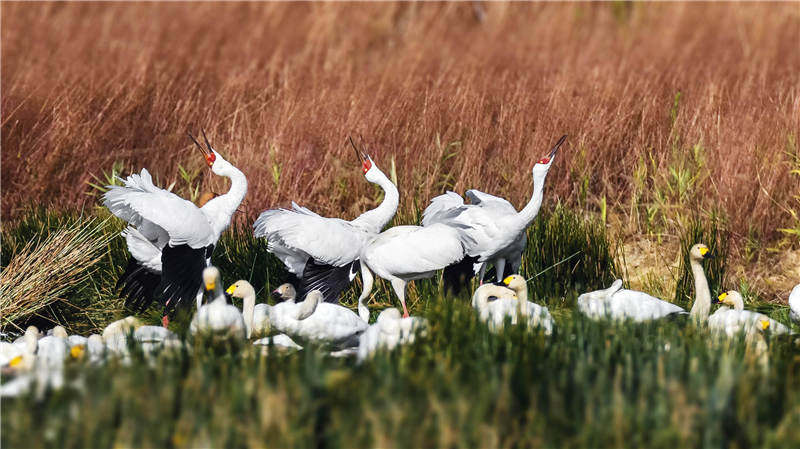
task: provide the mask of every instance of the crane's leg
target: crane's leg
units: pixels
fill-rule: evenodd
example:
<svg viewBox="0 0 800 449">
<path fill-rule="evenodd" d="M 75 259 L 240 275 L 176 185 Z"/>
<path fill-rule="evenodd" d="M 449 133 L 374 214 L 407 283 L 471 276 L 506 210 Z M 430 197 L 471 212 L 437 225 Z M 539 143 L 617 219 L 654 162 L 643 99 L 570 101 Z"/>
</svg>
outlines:
<svg viewBox="0 0 800 449">
<path fill-rule="evenodd" d="M 481 263 L 481 267 L 480 267 L 478 275 L 479 279 L 479 285 L 482 285 L 486 269 L 487 263 L 485 262 L 483 263 Z"/>
<path fill-rule="evenodd" d="M 504 273 L 506 262 L 505 258 L 500 258 L 495 261 L 496 275 L 497 281 L 500 282 L 502 281 L 504 277 Z"/>
<path fill-rule="evenodd" d="M 401 303 L 403 310 L 403 318 L 409 317 L 408 308 L 407 310 L 405 299 L 405 289 L 408 282 L 398 278 L 396 278 L 391 281 L 393 288 Z"/>
<path fill-rule="evenodd" d="M 362 292 L 358 300 L 358 312 L 359 316 L 365 323 L 369 323 L 369 310 L 363 301 L 369 297 L 374 281 L 374 277 L 363 261 L 360 263 L 361 269 L 361 275 L 363 283 L 363 287 Z"/>
<path fill-rule="evenodd" d="M 171 300 L 172 299 L 168 299 L 164 306 L 164 314 L 162 317 L 162 327 L 167 328 L 168 328 L 169 322 L 169 318 L 168 314 L 166 310 L 168 305 Z"/>
</svg>

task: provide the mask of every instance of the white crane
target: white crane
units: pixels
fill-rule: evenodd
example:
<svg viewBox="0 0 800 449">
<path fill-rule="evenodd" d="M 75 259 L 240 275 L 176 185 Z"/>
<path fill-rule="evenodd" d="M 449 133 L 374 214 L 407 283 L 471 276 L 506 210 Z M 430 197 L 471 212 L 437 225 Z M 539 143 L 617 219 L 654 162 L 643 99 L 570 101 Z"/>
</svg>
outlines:
<svg viewBox="0 0 800 449">
<path fill-rule="evenodd" d="M 470 240 L 460 229 L 439 223 L 426 226 L 395 226 L 381 233 L 371 240 L 363 250 L 360 257 L 363 289 L 358 301 L 358 312 L 362 320 L 368 323 L 369 311 L 363 301 L 369 297 L 374 281 L 373 273 L 384 279 L 389 280 L 402 305 L 404 319 L 409 316 L 405 298 L 405 289 L 408 281 L 433 277 L 437 271 L 462 260 L 465 255 L 465 242 Z"/>
<path fill-rule="evenodd" d="M 398 207 L 399 195 L 397 188 L 366 153 L 359 154 L 351 138 L 351 144 L 360 160 L 366 180 L 381 187 L 384 192 L 384 199 L 378 207 L 362 214 L 352 221 L 323 217 L 310 210 L 292 202 L 292 209 L 273 209 L 262 212 L 254 224 L 254 236 L 268 238 L 268 249 L 280 259 L 291 273 L 295 274 L 301 281 L 299 288 L 301 294 L 315 289 L 322 291 L 325 302 L 338 302 L 339 293 L 348 286 L 358 271 L 358 260 L 361 250 L 371 238 L 378 234 L 394 216 Z"/>
<path fill-rule="evenodd" d="M 788 302 L 790 307 L 790 319 L 796 323 L 800 324 L 800 283 L 794 287 L 789 296 Z"/>
<path fill-rule="evenodd" d="M 558 141 L 547 156 L 539 160 L 532 168 L 533 184 L 533 193 L 527 205 L 519 212 L 507 200 L 475 190 L 467 190 L 466 196 L 472 204 L 464 204 L 463 198 L 454 192 L 450 191 L 433 199 L 423 213 L 422 226 L 428 226 L 439 223 L 462 228 L 471 238 L 474 243 L 467 246 L 466 250 L 469 257 L 445 271 L 445 280 L 455 291 L 459 291 L 463 280 L 458 278 L 463 273 L 468 273 L 467 280 L 477 274 L 482 283 L 488 263 L 494 263 L 498 283 L 504 278 L 506 264 L 510 263 L 511 273 L 518 273 L 521 263 L 522 253 L 526 245 L 526 229 L 537 215 L 542 204 L 544 183 L 548 172 L 559 149 L 566 139 L 565 134 Z"/>
<path fill-rule="evenodd" d="M 792 333 L 786 325 L 770 318 L 764 314 L 748 310 L 744 310 L 744 303 L 741 295 L 738 291 L 730 290 L 719 295 L 715 302 L 723 305 L 708 318 L 708 325 L 710 329 L 725 333 L 729 337 L 741 332 L 748 334 L 757 332 L 762 333 L 768 332 L 775 335 Z"/>
<path fill-rule="evenodd" d="M 212 199 L 200 208 L 170 192 L 155 186 L 147 169 L 142 169 L 141 174 L 133 174 L 123 181 L 124 186 L 109 186 L 102 203 L 115 215 L 129 223 L 124 233 L 131 256 L 128 265 L 118 282 L 128 307 L 141 311 L 145 309 L 156 299 L 164 305 L 164 327 L 168 324 L 170 312 L 181 306 L 188 306 L 194 298 L 198 306 L 202 296 L 201 275 L 204 268 L 210 265 L 210 258 L 222 232 L 229 226 L 232 217 L 247 193 L 247 181 L 245 175 L 213 149 L 203 131 L 206 149 L 189 133 L 190 137 L 203 154 L 207 164 L 213 173 L 231 179 L 231 187 L 227 193 Z"/>
</svg>

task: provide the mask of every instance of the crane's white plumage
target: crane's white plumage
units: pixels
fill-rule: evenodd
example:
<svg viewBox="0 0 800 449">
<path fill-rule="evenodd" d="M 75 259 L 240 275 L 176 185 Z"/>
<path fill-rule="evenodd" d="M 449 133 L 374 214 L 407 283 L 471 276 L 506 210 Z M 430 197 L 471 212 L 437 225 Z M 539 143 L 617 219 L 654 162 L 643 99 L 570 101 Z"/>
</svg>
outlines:
<svg viewBox="0 0 800 449">
<path fill-rule="evenodd" d="M 743 299 L 740 293 L 732 290 L 719 295 L 718 300 L 723 306 L 721 307 L 708 318 L 708 327 L 715 331 L 721 332 L 730 337 L 742 332 L 746 334 L 757 333 L 767 333 L 775 335 L 786 334 L 792 333 L 786 325 L 770 318 L 764 314 L 752 311 L 744 310 L 744 304 Z"/>
<path fill-rule="evenodd" d="M 535 164 L 532 171 L 534 184 L 533 193 L 529 202 L 519 213 L 507 200 L 475 190 L 467 190 L 466 195 L 473 204 L 465 204 L 459 195 L 454 192 L 448 192 L 435 198 L 424 212 L 422 222 L 423 226 L 442 224 L 460 228 L 470 237 L 471 242 L 466 248 L 467 255 L 471 258 L 473 274 L 477 274 L 482 279 L 488 264 L 494 262 L 497 273 L 497 282 L 504 278 L 505 265 L 508 261 L 511 265 L 511 272 L 517 272 L 521 263 L 521 256 L 526 244 L 525 230 L 537 215 L 542 203 L 544 182 L 556 154 L 567 136 L 563 136 L 552 149 L 549 155 Z"/>
<path fill-rule="evenodd" d="M 800 324 L 800 284 L 797 284 L 790 293 L 788 301 L 790 309 L 790 316 L 792 320 L 799 324 Z"/>
<path fill-rule="evenodd" d="M 297 275 L 301 282 L 299 288 L 302 294 L 316 289 L 322 291 L 325 302 L 338 302 L 339 293 L 350 284 L 357 271 L 356 263 L 364 246 L 394 217 L 399 201 L 399 195 L 396 187 L 374 163 L 368 155 L 362 153 L 361 157 L 365 178 L 370 182 L 378 185 L 384 190 L 384 199 L 378 207 L 362 214 L 353 221 L 324 217 L 292 202 L 292 209 L 275 209 L 262 212 L 254 224 L 254 236 L 268 239 L 268 249 L 280 259 L 291 273 Z"/>
<path fill-rule="evenodd" d="M 124 179 L 121 186 L 109 186 L 102 203 L 116 216 L 130 224 L 122 234 L 126 240 L 131 256 L 128 266 L 118 282 L 126 299 L 126 305 L 135 310 L 145 310 L 155 298 L 164 304 L 165 322 L 167 313 L 179 305 L 189 306 L 192 298 L 199 298 L 201 270 L 210 264 L 211 254 L 221 234 L 229 225 L 231 218 L 246 194 L 247 182 L 243 173 L 224 159 L 212 147 L 203 133 L 207 149 L 193 139 L 214 174 L 231 178 L 231 187 L 227 193 L 209 201 L 201 207 L 155 185 L 149 172 L 145 169 Z"/>
<path fill-rule="evenodd" d="M 617 278 L 609 288 L 581 294 L 577 300 L 578 309 L 588 317 L 592 319 L 604 319 L 621 320 L 628 319 L 639 322 L 663 318 L 675 314 L 685 314 L 686 312 L 683 308 L 640 291 L 622 289 L 622 280 Z"/>
<path fill-rule="evenodd" d="M 469 238 L 457 228 L 438 223 L 427 226 L 399 226 L 391 228 L 376 236 L 363 250 L 361 256 L 361 269 L 364 287 L 358 303 L 359 315 L 364 322 L 368 320 L 369 312 L 363 302 L 369 295 L 374 281 L 372 273 L 391 282 L 403 308 L 404 317 L 409 316 L 405 301 L 405 288 L 407 283 L 412 280 L 432 277 L 437 271 L 463 259 L 465 254 L 464 240 Z"/>
</svg>

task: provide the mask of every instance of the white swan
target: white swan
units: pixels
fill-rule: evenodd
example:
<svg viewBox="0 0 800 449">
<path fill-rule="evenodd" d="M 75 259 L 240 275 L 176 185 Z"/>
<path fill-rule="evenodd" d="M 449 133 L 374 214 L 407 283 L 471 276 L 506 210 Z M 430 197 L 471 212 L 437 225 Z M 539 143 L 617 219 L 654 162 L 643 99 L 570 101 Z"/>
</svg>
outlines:
<svg viewBox="0 0 800 449">
<path fill-rule="evenodd" d="M 244 280 L 239 280 L 229 287 L 226 292 L 233 297 L 243 299 L 243 308 L 242 313 L 246 328 L 246 338 L 261 337 L 268 335 L 270 331 L 270 324 L 268 314 L 269 304 L 255 304 L 256 296 L 255 290 L 251 284 Z"/>
<path fill-rule="evenodd" d="M 246 328 L 242 314 L 235 306 L 228 304 L 222 290 L 219 270 L 214 266 L 203 269 L 203 281 L 205 289 L 205 294 L 212 298 L 211 302 L 200 307 L 191 321 L 189 331 L 191 335 L 208 334 L 226 338 L 245 339 L 246 333 Z"/>
<path fill-rule="evenodd" d="M 615 320 L 629 319 L 636 322 L 640 322 L 686 314 L 685 309 L 640 291 L 622 289 L 622 281 L 618 279 L 607 289 L 581 294 L 576 302 L 580 311 L 592 319 L 600 319 L 609 318 Z M 710 292 L 701 261 L 713 257 L 708 247 L 700 242 L 692 246 L 689 252 L 690 267 L 693 275 L 695 287 L 695 300 L 689 314 L 697 322 L 705 322 L 709 315 L 711 304 Z"/>
<path fill-rule="evenodd" d="M 321 294 L 317 291 L 311 291 L 302 303 L 295 303 L 295 290 L 287 283 L 278 288 L 275 292 L 284 292 L 284 301 L 273 306 L 267 306 L 267 313 L 271 327 L 294 338 L 330 343 L 340 348 L 357 346 L 358 342 L 358 337 L 369 325 L 355 313 L 346 307 L 336 304 L 321 302 Z"/>
<path fill-rule="evenodd" d="M 800 283 L 794 287 L 789 296 L 788 302 L 790 309 L 790 316 L 791 320 L 800 325 Z"/>
<path fill-rule="evenodd" d="M 609 288 L 581 294 L 577 300 L 578 309 L 589 318 L 597 320 L 609 318 L 615 320 L 629 319 L 636 322 L 640 322 L 662 318 L 679 314 L 687 314 L 683 308 L 640 291 L 622 289 L 622 279 L 616 279 Z"/>
<path fill-rule="evenodd" d="M 373 355 L 379 349 L 391 350 L 401 344 L 414 343 L 417 333 L 425 333 L 428 321 L 420 317 L 410 317 L 402 318 L 400 311 L 394 308 L 384 310 L 379 314 L 375 323 L 367 328 L 360 336 L 357 352 L 357 360 L 361 362 Z"/>
<path fill-rule="evenodd" d="M 761 313 L 745 310 L 742 296 L 739 292 L 731 290 L 720 294 L 716 301 L 724 305 L 708 318 L 708 327 L 714 331 L 723 332 L 728 336 L 733 336 L 740 332 L 747 334 L 758 332 L 760 333 L 781 334 L 789 334 L 790 330 L 787 326 L 770 318 L 766 315 Z"/>
<path fill-rule="evenodd" d="M 261 338 L 253 342 L 253 345 L 262 347 L 262 349 L 266 349 L 270 346 L 280 350 L 289 351 L 300 350 L 304 348 L 299 345 L 288 336 L 284 334 L 278 334 L 273 336 Z"/>
<path fill-rule="evenodd" d="M 482 321 L 486 322 L 492 331 L 498 331 L 502 329 L 508 317 L 511 323 L 516 325 L 521 318 L 525 317 L 528 327 L 532 329 L 541 327 L 548 335 L 552 333 L 554 323 L 548 309 L 527 300 L 527 287 L 525 279 L 519 275 L 512 275 L 505 278 L 503 282 L 508 288 L 490 284 L 479 287 L 473 295 L 473 307 L 477 310 Z"/>
<path fill-rule="evenodd" d="M 15 370 L 23 370 L 32 367 L 38 347 L 38 340 L 39 334 L 38 329 L 34 326 L 29 326 L 23 335 L 17 339 L 13 343 L 5 342 L 0 342 L 0 367 Z"/>
<path fill-rule="evenodd" d="M 133 316 L 129 316 L 113 322 L 105 327 L 102 333 L 102 339 L 107 342 L 116 335 L 126 335 L 132 333 L 134 330 L 142 325 L 141 321 L 137 318 Z"/>
</svg>

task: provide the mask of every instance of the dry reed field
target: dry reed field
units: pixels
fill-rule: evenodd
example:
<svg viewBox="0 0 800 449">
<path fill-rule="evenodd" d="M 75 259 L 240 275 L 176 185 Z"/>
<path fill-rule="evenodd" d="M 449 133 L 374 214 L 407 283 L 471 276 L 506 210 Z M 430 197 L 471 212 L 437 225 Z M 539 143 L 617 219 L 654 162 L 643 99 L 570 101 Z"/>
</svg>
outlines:
<svg viewBox="0 0 800 449">
<path fill-rule="evenodd" d="M 344 138 L 363 134 L 380 166 L 388 170 L 393 160 L 402 195 L 401 210 L 412 210 L 446 189 L 480 188 L 522 202 L 530 193 L 529 168 L 560 134 L 569 134 L 568 146 L 548 182 L 548 196 L 598 211 L 600 198 L 640 229 L 642 216 L 659 216 L 658 206 L 724 212 L 735 235 L 771 240 L 781 237 L 777 230 L 791 225 L 800 183 L 789 173 L 798 156 L 797 136 L 800 120 L 800 51 L 800 13 L 795 5 L 620 4 L 378 4 L 2 4 L 2 137 L 3 217 L 12 218 L 30 204 L 95 205 L 86 183 L 121 160 L 127 172 L 148 166 L 165 185 L 178 179 L 178 164 L 198 170 L 202 165 L 184 132 L 204 127 L 222 153 L 244 170 L 251 182 L 245 210 L 249 220 L 261 209 L 299 198 L 322 213 L 353 216 L 374 200 L 372 187 L 364 182 Z M 207 175 L 205 189 L 224 190 L 223 181 Z"/>
<path fill-rule="evenodd" d="M 211 173 L 188 137 L 204 129 L 215 149 L 247 176 L 247 195 L 215 249 L 213 262 L 222 274 L 217 284 L 248 280 L 262 303 L 270 291 L 291 277 L 264 238 L 253 237 L 253 220 L 265 209 L 288 206 L 292 200 L 325 216 L 351 219 L 381 202 L 382 190 L 366 180 L 347 138 L 362 142 L 400 191 L 400 207 L 390 225 L 417 223 L 434 196 L 472 188 L 507 198 L 519 209 L 532 196 L 531 168 L 563 134 L 569 135 L 547 176 L 542 209 L 528 229 L 520 274 L 528 279 L 530 299 L 552 311 L 553 333 L 505 323 L 494 333 L 471 307 L 471 291 L 447 294 L 440 274 L 408 284 L 409 312 L 429 322 L 413 342 L 362 361 L 331 357 L 328 344 L 309 341 L 300 352 L 286 353 L 242 339 L 227 346 L 196 338 L 190 329 L 191 311 L 182 311 L 169 323 L 176 345 L 151 352 L 127 334 L 122 346 L 94 361 L 87 345 L 46 371 L 62 384 L 36 380 L 27 391 L 6 397 L 3 392 L 26 375 L 28 360 L 19 355 L 3 366 L 0 446 L 22 447 L 800 447 L 800 338 L 762 329 L 751 341 L 740 333 L 729 339 L 681 315 L 643 323 L 588 319 L 577 295 L 610 286 L 615 279 L 687 309 L 701 297 L 688 262 L 691 245 L 703 241 L 709 295 L 739 289 L 747 308 L 789 324 L 788 292 L 800 279 L 800 9 L 796 3 L 298 3 L 1 2 L 0 107 L 1 178 L 0 339 L 5 348 L 31 324 L 44 331 L 60 324 L 73 336 L 105 333 L 108 324 L 133 313 L 144 324 L 162 324 L 161 306 L 137 312 L 125 308 L 117 283 L 131 253 L 120 233 L 126 224 L 101 205 L 102 186 L 147 167 L 156 183 L 193 202 L 227 191 L 227 180 Z M 373 326 L 380 311 L 400 304 L 389 282 L 378 281 L 368 300 Z M 364 284 L 361 275 L 341 294 L 341 304 L 354 310 Z M 40 370 L 47 354 L 39 346 L 32 367 Z"/>
</svg>

